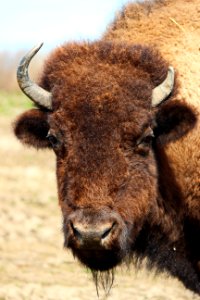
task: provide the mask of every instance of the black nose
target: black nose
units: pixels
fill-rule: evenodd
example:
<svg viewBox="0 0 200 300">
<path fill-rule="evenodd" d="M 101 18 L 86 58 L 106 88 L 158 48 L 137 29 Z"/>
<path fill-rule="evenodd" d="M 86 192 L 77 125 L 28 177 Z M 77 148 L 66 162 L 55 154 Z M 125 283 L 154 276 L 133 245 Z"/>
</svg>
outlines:
<svg viewBox="0 0 200 300">
<path fill-rule="evenodd" d="M 102 224 L 97 227 L 91 224 L 92 225 L 84 225 L 80 223 L 72 222 L 70 222 L 70 223 L 74 237 L 80 245 L 80 246 L 88 248 L 95 248 L 100 246 L 104 246 L 104 243 L 108 243 L 109 242 L 117 224 L 115 222 L 111 223 Z"/>
</svg>

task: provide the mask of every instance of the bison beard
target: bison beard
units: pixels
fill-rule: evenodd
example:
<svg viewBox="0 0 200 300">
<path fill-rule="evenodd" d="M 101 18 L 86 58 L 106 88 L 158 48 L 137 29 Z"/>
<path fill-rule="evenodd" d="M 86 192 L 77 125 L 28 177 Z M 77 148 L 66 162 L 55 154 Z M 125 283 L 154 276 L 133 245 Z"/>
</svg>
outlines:
<svg viewBox="0 0 200 300">
<path fill-rule="evenodd" d="M 64 236 L 65 240 L 64 245 L 67 248 L 71 249 L 74 256 L 78 258 L 81 263 L 85 266 L 87 266 L 91 271 L 98 295 L 99 293 L 99 288 L 102 286 L 106 293 L 109 293 L 114 281 L 115 267 L 119 265 L 124 262 L 128 265 L 130 260 L 131 250 L 130 244 L 128 244 L 129 237 L 132 235 L 131 232 L 133 230 L 132 226 L 128 226 L 128 224 L 123 224 L 121 219 L 121 233 L 117 240 L 113 241 L 112 245 L 110 245 L 110 249 L 106 249 L 103 247 L 99 249 L 99 247 L 97 244 L 97 250 L 94 243 L 88 243 L 86 247 L 77 247 L 77 243 L 73 241 L 73 238 L 70 238 L 69 235 L 70 230 L 66 228 L 71 225 L 69 225 L 69 221 L 64 218 L 63 227 Z M 98 215 L 93 214 L 93 218 L 96 224 L 100 222 L 96 221 L 102 217 Z M 85 210 L 84 215 L 88 213 Z M 108 216 L 112 215 L 111 211 Z"/>
<path fill-rule="evenodd" d="M 46 62 L 39 87 L 31 82 L 28 76 L 28 64 L 39 48 L 33 49 L 22 61 L 18 71 L 18 80 L 21 88 L 36 104 L 37 108 L 24 113 L 16 121 L 14 130 L 16 135 L 23 143 L 39 148 L 53 148 L 57 161 L 57 177 L 59 202 L 63 215 L 63 229 L 66 247 L 71 249 L 73 253 L 83 264 L 91 269 L 98 291 L 99 281 L 108 291 L 112 284 L 114 277 L 114 268 L 123 262 L 128 263 L 135 260 L 138 264 L 144 257 L 149 259 L 148 267 L 156 266 L 160 270 L 166 270 L 181 280 L 190 289 L 200 294 L 200 284 L 198 264 L 200 260 L 199 248 L 196 249 L 194 241 L 190 236 L 192 224 L 199 224 L 199 220 L 194 220 L 187 210 L 188 204 L 181 187 L 175 178 L 171 163 L 172 157 L 168 157 L 165 150 L 171 144 L 188 136 L 197 124 L 197 112 L 183 101 L 177 99 L 179 95 L 179 85 L 173 70 L 156 50 L 139 45 L 130 45 L 102 41 L 91 43 L 69 43 L 55 50 Z M 199 227 L 196 226 L 196 237 L 200 232 Z M 189 161 L 189 157 L 183 158 L 182 162 Z M 175 160 L 180 160 L 182 153 Z"/>
</svg>

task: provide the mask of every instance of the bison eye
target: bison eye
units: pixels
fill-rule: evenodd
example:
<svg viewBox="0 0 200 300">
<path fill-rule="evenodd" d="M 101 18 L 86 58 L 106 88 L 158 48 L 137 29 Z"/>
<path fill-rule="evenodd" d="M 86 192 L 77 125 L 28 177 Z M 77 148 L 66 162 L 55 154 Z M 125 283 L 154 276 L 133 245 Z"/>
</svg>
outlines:
<svg viewBox="0 0 200 300">
<path fill-rule="evenodd" d="M 50 133 L 48 133 L 47 137 L 46 137 L 53 148 L 55 148 L 60 144 L 59 141 L 56 136 Z"/>
<path fill-rule="evenodd" d="M 142 138 L 144 139 L 140 140 L 140 143 L 136 145 L 144 144 L 146 145 L 150 145 L 152 141 L 153 137 L 153 135 L 149 135 Z"/>
<path fill-rule="evenodd" d="M 154 136 L 153 129 L 152 131 L 151 127 L 148 127 L 138 139 L 136 144 L 138 145 L 143 144 L 149 144 L 151 143 Z"/>
<path fill-rule="evenodd" d="M 144 156 L 148 154 L 149 152 L 149 151 L 154 135 L 152 130 L 149 126 L 143 133 L 137 141 L 136 143 L 137 149 L 137 153 L 138 153 Z"/>
</svg>

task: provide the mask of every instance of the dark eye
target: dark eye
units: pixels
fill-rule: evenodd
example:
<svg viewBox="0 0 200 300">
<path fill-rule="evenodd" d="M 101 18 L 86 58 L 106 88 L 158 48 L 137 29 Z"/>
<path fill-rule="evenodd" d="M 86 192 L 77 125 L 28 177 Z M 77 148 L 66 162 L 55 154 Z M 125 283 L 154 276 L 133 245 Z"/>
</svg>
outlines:
<svg viewBox="0 0 200 300">
<path fill-rule="evenodd" d="M 147 128 L 140 138 L 137 140 L 136 144 L 137 148 L 136 152 L 141 155 L 146 156 L 149 152 L 152 141 L 154 137 L 154 135 L 152 130 L 149 126 L 149 128 Z"/>
<path fill-rule="evenodd" d="M 137 142 L 137 145 L 143 144 L 146 145 L 150 145 L 152 141 L 153 137 L 153 135 L 146 135 L 148 136 L 144 136 L 141 140 L 140 138 L 140 141 Z"/>
<path fill-rule="evenodd" d="M 59 145 L 59 142 L 56 136 L 50 133 L 49 133 L 46 138 L 47 138 L 50 143 L 54 149 L 56 147 Z"/>
</svg>

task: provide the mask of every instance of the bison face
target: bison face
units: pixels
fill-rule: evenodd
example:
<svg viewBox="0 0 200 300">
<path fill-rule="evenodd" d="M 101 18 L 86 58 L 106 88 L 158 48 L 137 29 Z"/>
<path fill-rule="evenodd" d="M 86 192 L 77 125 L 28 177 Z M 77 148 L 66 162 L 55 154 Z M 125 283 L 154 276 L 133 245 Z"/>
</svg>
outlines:
<svg viewBox="0 0 200 300">
<path fill-rule="evenodd" d="M 151 213 L 152 207 L 156 206 L 159 187 L 159 175 L 157 170 L 156 149 L 156 142 L 164 143 L 180 137 L 190 129 L 194 119 L 193 113 L 185 104 L 168 101 L 157 108 L 158 104 L 171 94 L 172 100 L 176 87 L 172 94 L 173 80 L 164 80 L 167 75 L 167 65 L 158 54 L 147 48 L 137 46 L 117 45 L 103 42 L 94 44 L 70 45 L 59 48 L 49 59 L 40 84 L 52 93 L 46 93 L 40 88 L 27 84 L 27 73 L 25 77 L 21 76 L 22 63 L 18 78 L 21 88 L 29 97 L 39 105 L 39 109 L 34 109 L 21 115 L 15 125 L 15 133 L 22 142 L 41 148 L 48 147 L 53 149 L 57 158 L 57 175 L 59 200 L 63 215 L 63 228 L 65 240 L 65 246 L 71 249 L 81 262 L 94 270 L 107 270 L 114 267 L 128 257 L 136 239 L 141 229 Z M 162 85 L 162 92 L 158 88 L 158 84 Z"/>
<path fill-rule="evenodd" d="M 57 156 L 57 171 L 59 198 L 64 218 L 63 228 L 65 236 L 65 245 L 73 250 L 74 254 L 78 256 L 80 260 L 92 268 L 104 270 L 116 265 L 129 251 L 136 237 L 156 198 L 157 191 L 157 176 L 156 165 L 151 145 L 153 136 L 153 132 L 150 126 L 151 121 L 150 116 L 146 110 L 140 109 L 140 112 L 124 107 L 123 102 L 111 99 L 102 99 L 100 104 L 94 98 L 90 101 L 82 101 L 75 104 L 72 109 L 71 105 L 55 112 L 48 117 L 48 122 L 50 126 L 47 137 Z"/>
</svg>

